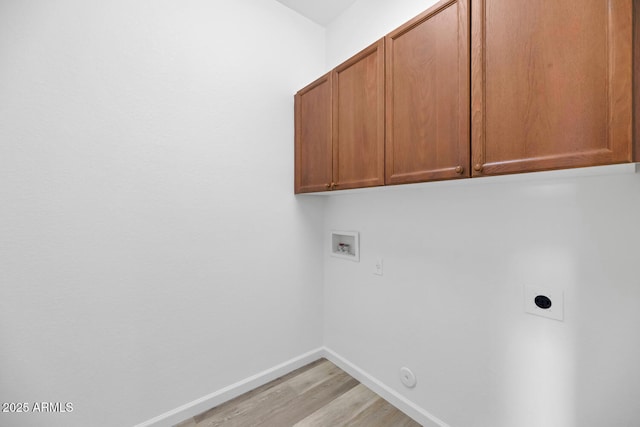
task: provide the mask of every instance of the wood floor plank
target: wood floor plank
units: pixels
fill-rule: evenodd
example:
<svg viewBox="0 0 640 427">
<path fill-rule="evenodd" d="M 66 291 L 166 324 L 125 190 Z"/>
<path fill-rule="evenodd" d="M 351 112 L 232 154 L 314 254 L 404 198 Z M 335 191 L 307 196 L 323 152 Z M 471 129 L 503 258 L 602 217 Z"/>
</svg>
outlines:
<svg viewBox="0 0 640 427">
<path fill-rule="evenodd" d="M 337 398 L 330 403 L 294 425 L 294 427 L 324 427 L 328 426 L 337 427 L 350 425 L 350 421 L 352 420 L 378 399 L 378 396 L 365 386 L 360 384 Z"/>
<path fill-rule="evenodd" d="M 236 406 L 229 407 L 222 411 L 215 413 L 203 420 L 197 423 L 197 427 L 244 427 L 261 425 L 265 417 L 269 417 L 272 412 L 284 406 L 295 397 L 295 392 L 285 383 L 265 391 L 257 395 L 252 399 L 243 402 Z"/>
<path fill-rule="evenodd" d="M 305 375 L 298 375 L 288 380 L 287 383 L 295 390 L 299 393 L 303 393 L 317 386 L 320 382 L 325 381 L 329 378 L 344 372 L 332 363 L 324 359 L 324 362 L 318 365 L 313 369 L 306 372 Z"/>
<path fill-rule="evenodd" d="M 197 424 L 193 418 L 190 418 L 178 424 L 176 427 L 197 427 Z"/>
<path fill-rule="evenodd" d="M 197 423 L 197 427 L 244 427 L 254 425 L 268 427 L 273 426 L 280 427 L 290 425 L 326 404 L 357 384 L 349 375 L 338 369 L 333 369 L 330 363 L 326 361 L 317 365 L 271 387 L 267 387 L 259 393 L 253 393 L 250 399 L 245 399 L 234 404 L 225 404 L 209 412 L 207 416 Z M 293 388 L 290 383 L 294 378 L 297 387 L 307 386 L 308 390 L 301 394 Z M 335 371 L 334 375 L 325 375 L 330 371 Z"/>
<path fill-rule="evenodd" d="M 355 427 L 421 427 L 419 424 L 386 401 L 379 396 L 376 401 L 357 416 L 349 422 L 349 427 Z"/>
<path fill-rule="evenodd" d="M 347 427 L 420 427 L 417 423 L 329 361 L 321 359 L 273 381 L 180 423 L 175 427 Z"/>
<path fill-rule="evenodd" d="M 260 425 L 262 427 L 276 427 L 291 426 L 335 400 L 337 396 L 341 396 L 358 385 L 358 381 L 354 379 L 344 372 L 340 373 L 317 384 L 317 386 L 310 389 L 292 399 L 288 406 L 280 408 L 280 410 L 271 414 L 263 419 Z"/>
<path fill-rule="evenodd" d="M 320 359 L 316 361 L 295 370 L 266 384 L 241 395 L 231 400 L 193 417 L 194 420 L 197 424 L 206 419 L 217 415 L 225 411 L 228 411 L 240 405 L 244 402 L 251 400 L 262 393 L 283 383 L 326 362 L 326 359 Z"/>
</svg>

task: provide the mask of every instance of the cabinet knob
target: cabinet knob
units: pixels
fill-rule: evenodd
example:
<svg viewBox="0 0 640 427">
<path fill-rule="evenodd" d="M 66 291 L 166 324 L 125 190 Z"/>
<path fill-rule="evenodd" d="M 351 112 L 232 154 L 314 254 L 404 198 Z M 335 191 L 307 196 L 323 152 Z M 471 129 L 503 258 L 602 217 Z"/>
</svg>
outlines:
<svg viewBox="0 0 640 427">
<path fill-rule="evenodd" d="M 464 168 L 462 166 L 458 166 L 455 168 L 455 172 L 458 174 L 462 174 L 464 172 Z"/>
<path fill-rule="evenodd" d="M 328 183 L 324 185 L 326 186 L 325 187 L 328 189 L 330 189 L 332 185 L 333 184 Z"/>
<path fill-rule="evenodd" d="M 331 186 L 332 184 L 332 189 L 334 189 L 334 188 L 339 186 L 339 183 L 332 183 Z"/>
<path fill-rule="evenodd" d="M 476 163 L 474 166 L 474 170 L 479 172 L 482 171 L 483 167 L 483 165 L 479 163 Z"/>
</svg>

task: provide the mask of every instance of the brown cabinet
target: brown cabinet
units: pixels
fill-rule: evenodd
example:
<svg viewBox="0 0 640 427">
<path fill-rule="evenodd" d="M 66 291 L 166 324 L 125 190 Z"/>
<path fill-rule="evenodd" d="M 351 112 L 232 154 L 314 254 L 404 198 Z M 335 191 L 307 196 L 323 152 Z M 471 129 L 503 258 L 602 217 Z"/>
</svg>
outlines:
<svg viewBox="0 0 640 427">
<path fill-rule="evenodd" d="M 332 95 L 331 73 L 328 73 L 298 92 L 294 98 L 295 106 L 295 193 L 326 191 L 332 179 Z"/>
<path fill-rule="evenodd" d="M 332 78 L 333 82 L 333 188 L 344 189 L 384 185 L 384 39 L 377 42 L 337 67 L 333 72 Z"/>
<path fill-rule="evenodd" d="M 386 184 L 395 184 L 469 177 L 470 151 L 470 95 L 469 30 L 470 18 L 467 0 L 441 1 L 441 2 L 388 35 L 386 41 Z"/>
<path fill-rule="evenodd" d="M 345 62 L 323 77 L 298 92 L 295 97 L 295 192 L 300 193 L 384 185 L 384 41 L 380 40 Z"/>
<path fill-rule="evenodd" d="M 540 0 L 443 0 L 296 94 L 296 193 L 546 170 L 621 163 L 640 160 L 640 0 L 567 0 L 552 2 Z"/>
<path fill-rule="evenodd" d="M 633 64 L 633 73 L 634 77 L 633 86 L 634 118 L 633 116 L 634 125 L 633 140 L 635 141 L 634 156 L 633 162 L 640 162 L 640 76 L 640 0 L 634 0 L 633 3 L 634 18 L 633 37 L 633 51 L 634 55 Z"/>
<path fill-rule="evenodd" d="M 633 57 L 633 0 L 567 0 L 552 2 L 544 0 L 472 0 L 472 163 L 474 176 L 545 170 L 628 162 L 632 160 L 633 93 L 632 89 Z"/>
</svg>

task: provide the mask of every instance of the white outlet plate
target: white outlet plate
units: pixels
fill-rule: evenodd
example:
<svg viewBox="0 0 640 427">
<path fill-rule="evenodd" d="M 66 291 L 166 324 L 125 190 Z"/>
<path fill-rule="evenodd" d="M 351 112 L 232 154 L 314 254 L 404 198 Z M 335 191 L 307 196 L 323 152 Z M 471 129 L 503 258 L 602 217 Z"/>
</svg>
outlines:
<svg viewBox="0 0 640 427">
<path fill-rule="evenodd" d="M 564 293 L 561 291 L 553 291 L 539 287 L 533 286 L 525 286 L 524 293 L 524 308 L 525 312 L 539 316 L 561 321 L 564 319 Z M 548 309 L 544 309 L 537 306 L 535 302 L 536 297 L 541 295 L 547 297 L 551 300 L 551 305 Z"/>
<path fill-rule="evenodd" d="M 375 261 L 373 273 L 375 275 L 383 276 L 383 259 L 381 258 L 377 258 Z"/>
<path fill-rule="evenodd" d="M 415 387 L 417 382 L 415 374 L 408 368 L 403 366 L 400 370 L 400 377 L 401 381 L 405 386 L 409 388 L 413 388 Z"/>
</svg>

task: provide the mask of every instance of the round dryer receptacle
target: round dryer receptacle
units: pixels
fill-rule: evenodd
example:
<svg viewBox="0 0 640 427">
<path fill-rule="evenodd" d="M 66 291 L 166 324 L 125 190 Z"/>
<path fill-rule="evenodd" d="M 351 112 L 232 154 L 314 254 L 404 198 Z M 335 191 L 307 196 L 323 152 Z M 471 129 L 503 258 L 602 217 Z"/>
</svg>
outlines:
<svg viewBox="0 0 640 427">
<path fill-rule="evenodd" d="M 534 302 L 536 305 L 538 307 L 545 310 L 551 308 L 552 304 L 552 302 L 550 298 L 545 295 L 538 295 L 537 297 L 536 295 Z"/>
</svg>

